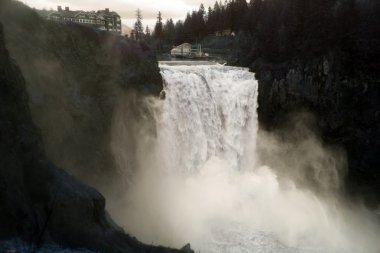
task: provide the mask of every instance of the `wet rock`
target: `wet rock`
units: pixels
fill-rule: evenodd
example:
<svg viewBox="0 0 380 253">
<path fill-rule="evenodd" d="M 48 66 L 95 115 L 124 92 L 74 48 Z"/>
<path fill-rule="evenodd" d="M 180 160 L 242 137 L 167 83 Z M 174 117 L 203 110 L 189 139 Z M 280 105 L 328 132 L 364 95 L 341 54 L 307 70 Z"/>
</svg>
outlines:
<svg viewBox="0 0 380 253">
<path fill-rule="evenodd" d="M 166 96 L 166 91 L 164 90 L 163 89 L 160 93 L 159 97 L 161 100 L 165 100 Z"/>
</svg>

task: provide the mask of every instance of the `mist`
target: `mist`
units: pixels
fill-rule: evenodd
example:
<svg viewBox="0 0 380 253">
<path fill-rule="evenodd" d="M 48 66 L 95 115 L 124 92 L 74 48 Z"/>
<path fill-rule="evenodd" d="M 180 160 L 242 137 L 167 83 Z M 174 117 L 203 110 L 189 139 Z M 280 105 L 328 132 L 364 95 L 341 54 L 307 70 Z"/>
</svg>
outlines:
<svg viewBox="0 0 380 253">
<path fill-rule="evenodd" d="M 144 242 L 179 247 L 189 242 L 195 251 L 210 252 L 379 252 L 380 246 L 378 241 L 379 227 L 375 216 L 359 204 L 347 201 L 344 197 L 343 179 L 345 174 L 346 160 L 344 150 L 323 144 L 318 133 L 314 116 L 304 112 L 291 115 L 280 131 L 268 132 L 257 128 L 257 82 L 252 78 L 253 74 L 244 69 L 219 66 L 161 66 L 161 72 L 166 83 L 166 99 L 146 98 L 137 123 L 131 123 L 130 104 L 133 98 L 121 98 L 113 124 L 113 150 L 120 172 L 126 179 L 123 192 L 113 199 L 108 208 L 118 224 Z M 135 141 L 133 149 L 124 147 L 130 145 L 132 136 Z M 203 139 L 207 145 L 206 151 L 197 153 L 204 145 Z M 152 128 L 152 118 L 156 124 Z"/>
</svg>

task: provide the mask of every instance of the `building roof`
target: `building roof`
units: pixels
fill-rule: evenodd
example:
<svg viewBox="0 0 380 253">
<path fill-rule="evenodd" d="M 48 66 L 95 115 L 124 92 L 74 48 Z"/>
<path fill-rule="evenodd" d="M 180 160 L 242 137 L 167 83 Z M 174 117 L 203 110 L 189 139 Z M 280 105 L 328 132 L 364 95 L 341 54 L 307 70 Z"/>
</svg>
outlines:
<svg viewBox="0 0 380 253">
<path fill-rule="evenodd" d="M 74 11 L 65 9 L 61 9 L 63 10 L 53 11 L 48 14 L 49 16 L 52 15 L 59 16 L 67 18 L 79 18 L 77 17 L 81 15 L 86 16 L 83 18 L 96 19 L 103 19 L 107 17 L 121 17 L 116 12 L 112 11 L 111 12 L 107 10 L 100 10 L 96 12 L 94 11 L 84 11 L 80 10 Z"/>
<path fill-rule="evenodd" d="M 113 11 L 102 10 L 98 10 L 100 11 L 97 11 L 97 15 L 98 14 L 109 16 L 115 16 L 119 17 L 121 16 L 117 13 Z"/>
<path fill-rule="evenodd" d="M 185 43 L 181 44 L 175 47 L 176 48 L 186 47 L 190 47 L 193 46 L 189 43 Z"/>
</svg>

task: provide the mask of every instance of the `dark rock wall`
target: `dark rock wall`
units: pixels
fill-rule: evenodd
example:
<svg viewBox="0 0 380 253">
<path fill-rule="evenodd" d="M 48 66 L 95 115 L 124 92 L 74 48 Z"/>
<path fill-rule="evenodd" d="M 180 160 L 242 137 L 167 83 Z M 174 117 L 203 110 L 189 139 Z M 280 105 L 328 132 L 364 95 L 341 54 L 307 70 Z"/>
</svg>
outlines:
<svg viewBox="0 0 380 253">
<path fill-rule="evenodd" d="M 106 252 L 181 252 L 171 249 L 144 245 L 111 225 L 105 213 L 105 199 L 95 189 L 83 184 L 62 170 L 54 166 L 46 157 L 40 132 L 32 121 L 25 81 L 19 68 L 11 58 L 5 47 L 3 30 L 0 24 L 0 158 L 0 240 L 18 237 L 38 247 L 46 241 L 53 241 L 65 247 L 84 248 Z"/>
<path fill-rule="evenodd" d="M 258 63 L 252 65 L 259 81 L 259 118 L 261 127 L 268 129 L 277 129 L 281 127 L 289 113 L 303 111 L 307 111 L 315 114 L 317 118 L 317 124 L 325 143 L 341 146 L 346 150 L 348 161 L 348 171 L 345 179 L 346 193 L 351 197 L 364 198 L 367 204 L 376 206 L 380 199 L 380 80 L 373 75 L 355 75 L 342 71 L 338 56 L 332 54 L 321 57 L 317 57 L 295 61 L 285 64 L 270 64 Z"/>
<path fill-rule="evenodd" d="M 34 221 L 35 214 L 31 209 L 31 205 L 39 202 L 48 200 L 46 184 L 41 183 L 52 176 L 47 173 L 38 177 L 38 169 L 40 160 L 43 158 L 42 145 L 40 138 L 40 134 L 32 122 L 28 105 L 27 95 L 25 91 L 25 85 L 19 69 L 10 59 L 3 42 L 4 38 L 1 26 L 0 29 L 0 139 L 0 150 L 1 154 L 0 165 L 0 234 L 2 237 L 13 236 L 20 233 L 23 238 L 35 235 L 35 226 L 28 228 L 29 219 Z M 30 178 L 32 180 L 36 180 L 34 184 L 26 180 Z"/>
<path fill-rule="evenodd" d="M 89 28 L 70 24 L 65 25 L 47 22 L 40 19 L 35 12 L 16 1 L 0 0 L 0 23 L 4 24 L 0 30 L 0 209 L 0 240 L 18 237 L 38 247 L 46 241 L 52 241 L 64 247 L 83 248 L 106 252 L 180 252 L 169 248 L 148 246 L 127 235 L 114 224 L 105 210 L 105 199 L 97 190 L 80 182 L 66 172 L 76 175 L 96 186 L 100 177 L 104 183 L 107 175 L 115 174 L 115 165 L 110 149 L 111 128 L 113 115 L 118 100 L 131 93 L 135 99 L 130 109 L 135 117 L 141 117 L 139 97 L 149 95 L 158 95 L 161 89 L 161 79 L 155 59 L 144 46 L 121 37 L 95 31 Z M 65 170 L 57 168 L 65 166 Z M 113 180 L 110 175 L 109 182 Z"/>
<path fill-rule="evenodd" d="M 26 81 L 26 86 L 30 98 L 29 102 L 33 119 L 41 130 L 47 156 L 56 164 L 93 186 L 111 185 L 115 171 L 116 166 L 110 150 L 111 126 L 113 115 L 118 99 L 133 89 L 139 96 L 152 95 L 158 95 L 161 90 L 161 79 L 156 59 L 147 48 L 137 42 L 86 27 L 74 24 L 61 24 L 43 20 L 31 9 L 19 2 L 7 0 L 2 0 L 0 4 L 0 22 L 4 23 L 5 41 L 10 54 L 18 63 Z M 135 109 L 137 116 L 144 106 L 137 103 Z"/>
</svg>

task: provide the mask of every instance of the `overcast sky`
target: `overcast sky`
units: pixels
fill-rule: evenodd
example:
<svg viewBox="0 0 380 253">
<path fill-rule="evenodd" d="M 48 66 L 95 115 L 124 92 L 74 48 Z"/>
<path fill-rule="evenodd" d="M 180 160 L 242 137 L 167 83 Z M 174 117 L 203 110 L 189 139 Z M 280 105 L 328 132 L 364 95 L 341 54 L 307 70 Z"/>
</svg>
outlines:
<svg viewBox="0 0 380 253">
<path fill-rule="evenodd" d="M 197 9 L 202 2 L 206 8 L 214 5 L 215 0 L 20 0 L 31 7 L 39 9 L 45 8 L 48 9 L 52 8 L 56 9 L 59 4 L 63 7 L 68 6 L 74 10 L 98 10 L 106 8 L 110 8 L 110 10 L 118 12 L 122 18 L 124 23 L 129 26 L 133 26 L 135 19 L 135 13 L 138 8 L 142 11 L 144 26 L 148 25 L 152 28 L 155 24 L 158 11 L 161 11 L 164 21 L 170 17 L 176 20 L 185 18 L 187 12 Z"/>
</svg>

